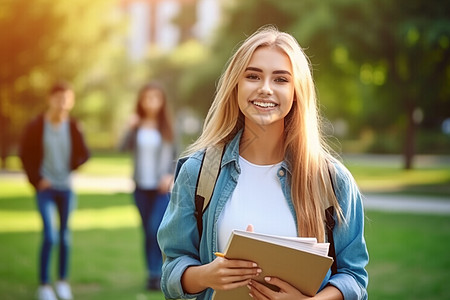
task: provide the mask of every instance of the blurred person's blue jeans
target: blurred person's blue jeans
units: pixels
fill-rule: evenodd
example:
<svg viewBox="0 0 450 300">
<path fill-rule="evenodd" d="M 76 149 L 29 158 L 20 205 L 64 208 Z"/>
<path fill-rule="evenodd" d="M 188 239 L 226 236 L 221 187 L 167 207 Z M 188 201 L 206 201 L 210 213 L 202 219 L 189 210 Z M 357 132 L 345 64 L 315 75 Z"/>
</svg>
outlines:
<svg viewBox="0 0 450 300">
<path fill-rule="evenodd" d="M 69 262 L 70 240 L 70 232 L 68 226 L 69 215 L 75 206 L 76 201 L 75 196 L 71 190 L 59 190 L 50 188 L 42 191 L 37 191 L 37 205 L 43 221 L 43 237 L 40 255 L 40 268 L 39 277 L 41 284 L 47 284 L 50 282 L 49 273 L 51 259 L 51 255 L 53 246 L 59 243 L 59 264 L 58 273 L 59 279 L 64 280 L 67 278 Z M 59 235 L 57 231 L 56 212 L 58 213 L 59 221 Z"/>
<path fill-rule="evenodd" d="M 134 192 L 134 199 L 142 220 L 145 237 L 145 256 L 149 278 L 161 278 L 162 258 L 161 251 L 157 242 L 157 232 L 168 204 L 169 200 L 169 194 L 161 194 L 156 190 L 147 190 L 136 188 Z"/>
</svg>

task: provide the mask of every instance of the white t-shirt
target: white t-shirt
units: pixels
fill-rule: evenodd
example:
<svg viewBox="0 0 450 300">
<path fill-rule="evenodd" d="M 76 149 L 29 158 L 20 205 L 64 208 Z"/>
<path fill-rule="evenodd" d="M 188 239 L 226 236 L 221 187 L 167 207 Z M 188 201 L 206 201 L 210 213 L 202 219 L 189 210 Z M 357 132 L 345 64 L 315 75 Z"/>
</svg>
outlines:
<svg viewBox="0 0 450 300">
<path fill-rule="evenodd" d="M 277 174 L 282 162 L 272 165 L 257 165 L 250 163 L 240 156 L 239 161 L 241 172 L 235 189 L 232 196 L 225 205 L 218 221 L 218 251 L 224 251 L 231 233 L 233 229 L 246 230 L 248 224 L 253 224 L 255 232 L 286 236 L 297 236 L 297 232 L 294 217 L 284 196 L 280 181 Z"/>
<path fill-rule="evenodd" d="M 140 128 L 137 132 L 137 139 L 136 143 L 137 151 L 137 161 L 139 162 L 137 166 L 137 176 L 136 180 L 139 187 L 145 189 L 155 189 L 158 187 L 159 181 L 158 167 L 159 163 L 158 159 L 162 141 L 161 135 L 157 129 L 149 128 Z"/>
</svg>

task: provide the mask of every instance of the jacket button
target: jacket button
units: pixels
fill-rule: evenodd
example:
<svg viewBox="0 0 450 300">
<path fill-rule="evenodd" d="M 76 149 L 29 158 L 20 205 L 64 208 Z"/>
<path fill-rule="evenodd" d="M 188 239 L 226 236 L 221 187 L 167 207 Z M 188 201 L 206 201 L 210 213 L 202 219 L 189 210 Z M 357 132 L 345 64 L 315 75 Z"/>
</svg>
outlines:
<svg viewBox="0 0 450 300">
<path fill-rule="evenodd" d="M 280 169 L 278 172 L 279 176 L 283 177 L 285 174 L 284 170 Z"/>
</svg>

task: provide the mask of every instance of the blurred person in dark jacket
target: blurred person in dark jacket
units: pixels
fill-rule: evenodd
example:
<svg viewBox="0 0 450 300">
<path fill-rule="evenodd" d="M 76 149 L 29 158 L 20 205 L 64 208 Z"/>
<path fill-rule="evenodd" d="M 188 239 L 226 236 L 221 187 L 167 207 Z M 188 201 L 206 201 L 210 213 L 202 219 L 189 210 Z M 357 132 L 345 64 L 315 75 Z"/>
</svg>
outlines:
<svg viewBox="0 0 450 300">
<path fill-rule="evenodd" d="M 38 300 L 57 300 L 56 296 L 51 284 L 50 273 L 50 266 L 52 249 L 54 245 L 59 244 L 59 258 L 58 279 L 54 285 L 56 293 L 60 299 L 73 299 L 72 291 L 67 280 L 68 276 L 70 245 L 69 217 L 76 205 L 76 197 L 72 190 L 71 176 L 72 172 L 89 159 L 89 153 L 78 123 L 69 115 L 75 103 L 75 95 L 73 90 L 66 82 L 57 82 L 51 87 L 48 98 L 48 105 L 46 111 L 35 118 L 27 125 L 23 134 L 20 149 L 20 158 L 29 181 L 36 190 L 37 206 L 43 222 L 43 238 L 40 253 L 39 275 L 40 285 L 37 292 Z M 57 231 L 57 223 L 56 212 L 58 213 L 59 227 L 59 235 Z"/>
</svg>

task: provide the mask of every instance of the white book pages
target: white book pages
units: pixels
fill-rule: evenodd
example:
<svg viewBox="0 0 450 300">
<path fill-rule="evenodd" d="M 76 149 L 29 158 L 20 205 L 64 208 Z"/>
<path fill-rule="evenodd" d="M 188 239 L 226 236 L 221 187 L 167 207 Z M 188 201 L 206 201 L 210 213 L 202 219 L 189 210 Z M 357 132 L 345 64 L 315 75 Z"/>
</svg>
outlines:
<svg viewBox="0 0 450 300">
<path fill-rule="evenodd" d="M 316 238 L 290 237 L 279 236 L 259 233 L 245 231 L 239 230 L 234 230 L 233 233 L 239 235 L 244 236 L 258 240 L 269 242 L 275 244 L 283 245 L 287 247 L 307 252 L 316 254 L 322 256 L 328 256 L 329 243 L 318 243 Z"/>
</svg>

